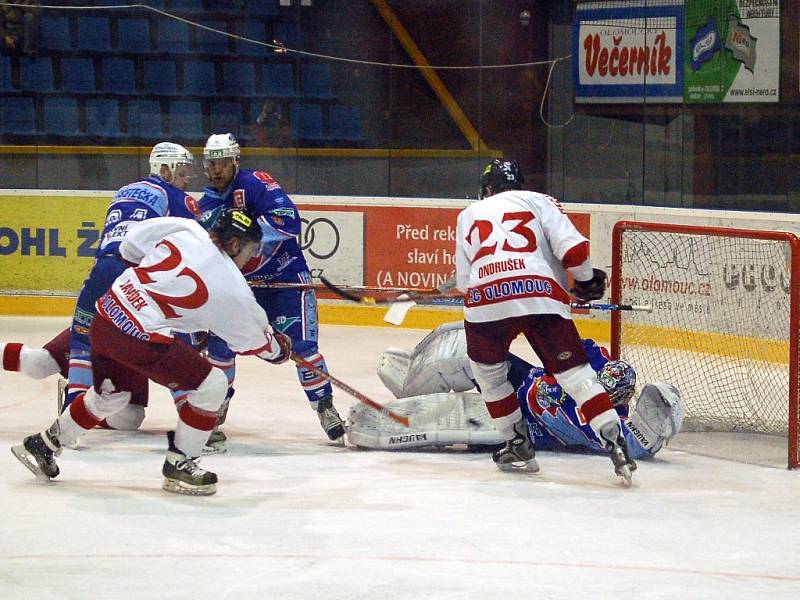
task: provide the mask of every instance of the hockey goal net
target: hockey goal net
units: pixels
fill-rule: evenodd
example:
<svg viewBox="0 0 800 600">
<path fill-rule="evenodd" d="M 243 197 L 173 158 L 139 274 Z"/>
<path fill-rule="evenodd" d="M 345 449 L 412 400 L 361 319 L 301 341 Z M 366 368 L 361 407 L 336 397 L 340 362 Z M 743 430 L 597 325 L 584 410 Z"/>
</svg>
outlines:
<svg viewBox="0 0 800 600">
<path fill-rule="evenodd" d="M 798 452 L 798 327 L 800 271 L 800 241 L 793 233 L 623 221 L 616 224 L 613 233 L 612 302 L 652 305 L 653 312 L 612 312 L 612 353 L 634 364 L 640 382 L 667 381 L 679 386 L 686 404 L 685 430 L 694 431 L 734 432 L 788 437 L 788 467 L 800 467 Z"/>
</svg>

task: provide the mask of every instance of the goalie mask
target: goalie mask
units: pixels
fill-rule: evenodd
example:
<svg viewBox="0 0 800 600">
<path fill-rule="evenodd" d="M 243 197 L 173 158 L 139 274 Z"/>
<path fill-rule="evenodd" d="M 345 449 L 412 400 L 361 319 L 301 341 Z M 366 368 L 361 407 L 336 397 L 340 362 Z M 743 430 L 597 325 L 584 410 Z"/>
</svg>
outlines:
<svg viewBox="0 0 800 600">
<path fill-rule="evenodd" d="M 608 392 L 614 406 L 627 405 L 634 393 L 636 384 L 636 373 L 634 368 L 630 364 L 623 360 L 608 361 L 597 374 L 598 380 L 607 392 Z"/>
<path fill-rule="evenodd" d="M 187 165 L 191 167 L 194 162 L 193 155 L 184 146 L 170 142 L 162 142 L 153 147 L 149 158 L 150 172 L 153 175 L 160 175 L 161 166 L 167 166 L 173 174 L 179 165 Z"/>
<path fill-rule="evenodd" d="M 480 179 L 480 183 L 479 200 L 501 192 L 509 190 L 520 190 L 524 181 L 524 177 L 517 161 L 502 161 L 499 159 L 494 159 L 486 167 Z"/>
</svg>

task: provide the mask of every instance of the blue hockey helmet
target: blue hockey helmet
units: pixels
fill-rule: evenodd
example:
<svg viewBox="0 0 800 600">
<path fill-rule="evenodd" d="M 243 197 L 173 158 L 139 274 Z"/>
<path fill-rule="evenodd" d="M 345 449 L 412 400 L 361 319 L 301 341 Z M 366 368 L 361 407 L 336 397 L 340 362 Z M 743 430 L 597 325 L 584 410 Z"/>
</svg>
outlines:
<svg viewBox="0 0 800 600">
<path fill-rule="evenodd" d="M 610 396 L 614 406 L 627 405 L 634 393 L 636 384 L 636 371 L 630 364 L 623 360 L 614 360 L 606 363 L 597 374 L 598 380 Z"/>
</svg>

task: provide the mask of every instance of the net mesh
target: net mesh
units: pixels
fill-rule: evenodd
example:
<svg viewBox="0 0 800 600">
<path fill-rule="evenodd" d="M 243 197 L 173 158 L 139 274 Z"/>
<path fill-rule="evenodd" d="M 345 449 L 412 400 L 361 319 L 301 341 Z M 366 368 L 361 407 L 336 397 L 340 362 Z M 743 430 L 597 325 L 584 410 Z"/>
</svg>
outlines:
<svg viewBox="0 0 800 600">
<path fill-rule="evenodd" d="M 720 431 L 743 431 L 787 435 L 789 419 L 789 352 L 791 245 L 785 241 L 641 230 L 624 230 L 619 249 L 622 303 L 653 305 L 653 313 L 635 312 L 621 315 L 619 335 L 621 357 L 636 366 L 639 382 L 666 381 L 678 386 L 686 403 L 686 428 Z"/>
</svg>

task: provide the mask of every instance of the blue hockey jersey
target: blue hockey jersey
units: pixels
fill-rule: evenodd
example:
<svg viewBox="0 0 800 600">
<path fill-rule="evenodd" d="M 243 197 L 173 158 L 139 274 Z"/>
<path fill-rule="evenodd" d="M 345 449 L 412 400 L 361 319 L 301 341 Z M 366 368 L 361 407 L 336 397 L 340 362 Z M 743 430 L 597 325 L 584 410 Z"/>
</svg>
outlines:
<svg viewBox="0 0 800 600">
<path fill-rule="evenodd" d="M 604 445 L 589 425 L 583 418 L 573 398 L 566 394 L 553 376 L 540 367 L 531 367 L 522 382 L 513 381 L 522 412 L 528 424 L 532 440 L 537 450 L 581 449 L 600 452 L 606 452 Z M 620 417 L 622 431 L 626 441 L 631 458 L 638 459 L 649 454 L 627 427 L 628 406 L 618 406 L 614 408 Z M 584 339 L 584 344 L 592 369 L 598 372 L 610 359 L 606 350 L 590 339 Z M 520 371 L 518 364 L 516 369 L 512 368 L 511 374 Z"/>
<path fill-rule="evenodd" d="M 221 193 L 210 187 L 206 187 L 199 204 L 201 212 L 206 215 L 218 207 L 244 208 L 257 218 L 262 228 L 262 250 L 242 270 L 248 278 L 271 280 L 286 278 L 296 282 L 295 274 L 307 271 L 308 267 L 297 240 L 301 225 L 299 213 L 293 202 L 274 178 L 267 172 L 241 169 L 226 191 Z"/>
<path fill-rule="evenodd" d="M 131 223 L 141 221 L 155 217 L 170 216 L 197 219 L 200 215 L 195 200 L 184 191 L 173 186 L 155 174 L 145 179 L 122 187 L 117 191 L 109 205 L 98 248 L 95 257 L 111 254 L 117 254 L 119 246 L 126 234 Z"/>
</svg>

